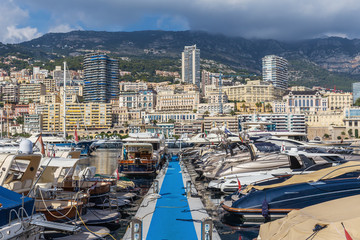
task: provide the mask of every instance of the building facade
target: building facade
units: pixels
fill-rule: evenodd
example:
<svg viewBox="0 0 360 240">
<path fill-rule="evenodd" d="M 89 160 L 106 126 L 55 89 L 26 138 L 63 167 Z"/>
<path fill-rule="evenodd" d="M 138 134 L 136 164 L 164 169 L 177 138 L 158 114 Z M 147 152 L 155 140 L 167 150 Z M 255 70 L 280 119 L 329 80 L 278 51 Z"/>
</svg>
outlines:
<svg viewBox="0 0 360 240">
<path fill-rule="evenodd" d="M 155 92 L 151 90 L 141 90 L 137 92 L 121 92 L 119 98 L 119 104 L 120 108 L 125 107 L 132 110 L 147 110 L 149 111 L 154 109 L 155 108 L 156 100 L 156 92 Z"/>
<path fill-rule="evenodd" d="M 240 127 L 242 122 L 255 122 L 260 120 L 266 122 L 270 122 L 275 125 L 276 132 L 277 131 L 284 131 L 295 132 L 306 133 L 307 129 L 305 119 L 305 115 L 303 114 L 242 114 L 244 115 L 239 115 L 239 126 L 240 124 Z"/>
<path fill-rule="evenodd" d="M 265 81 L 272 82 L 275 87 L 278 87 L 283 89 L 287 89 L 288 85 L 288 61 L 285 59 L 281 57 L 274 55 L 266 55 L 262 60 L 262 66 L 263 80 Z"/>
<path fill-rule="evenodd" d="M 341 111 L 345 109 L 345 108 L 349 108 L 352 106 L 353 102 L 353 97 L 352 93 L 345 93 L 335 92 L 331 92 L 329 93 L 325 93 L 324 96 L 328 98 L 328 109 L 332 111 L 340 110 Z"/>
<path fill-rule="evenodd" d="M 223 90 L 227 96 L 228 100 L 240 102 L 243 101 L 247 103 L 259 103 L 272 102 L 276 100 L 281 100 L 286 90 L 277 87 L 270 83 L 258 80 L 254 81 L 249 81 L 244 85 L 240 85 L 224 87 L 223 86 Z"/>
<path fill-rule="evenodd" d="M 19 86 L 15 84 L 7 84 L 1 88 L 2 92 L 2 99 L 4 102 L 11 103 L 15 103 L 19 102 Z"/>
<path fill-rule="evenodd" d="M 148 88 L 147 84 L 144 82 L 119 82 L 120 92 L 126 92 L 128 91 L 133 92 L 137 92 L 143 90 L 147 90 Z"/>
<path fill-rule="evenodd" d="M 21 84 L 19 90 L 19 103 L 22 104 L 27 104 L 32 102 L 39 103 L 40 101 L 40 96 L 46 94 L 46 88 L 44 84 L 40 83 L 32 83 L 28 84 Z"/>
<path fill-rule="evenodd" d="M 182 51 L 182 82 L 187 83 L 191 83 L 197 85 L 200 89 L 200 49 L 197 49 L 195 44 L 192 46 L 185 46 L 184 51 L 183 53 Z"/>
<path fill-rule="evenodd" d="M 283 100 L 286 102 L 286 112 L 289 113 L 314 113 L 326 111 L 328 110 L 328 99 L 327 97 L 323 97 L 318 91 L 291 91 L 288 95 L 284 96 Z"/>
<path fill-rule="evenodd" d="M 87 54 L 84 59 L 84 89 L 83 94 L 84 98 L 84 102 L 105 103 L 109 103 L 113 99 L 117 99 L 119 95 L 119 66 L 118 60 L 110 58 L 104 54 Z"/>
<path fill-rule="evenodd" d="M 160 91 L 162 92 L 158 92 L 156 99 L 156 110 L 159 111 L 180 111 L 178 110 L 187 111 L 191 111 L 197 109 L 197 105 L 199 104 L 200 100 L 199 92 L 197 91 L 180 92 L 174 91 Z"/>
<path fill-rule="evenodd" d="M 38 114 L 27 114 L 25 115 L 24 116 L 24 132 L 28 133 L 32 133 L 41 132 L 42 130 L 42 115 Z"/>
<path fill-rule="evenodd" d="M 73 131 L 77 128 L 86 130 L 101 129 L 106 129 L 112 127 L 112 115 L 111 104 L 95 103 L 80 103 L 76 104 L 67 104 L 66 117 L 66 131 Z M 43 117 L 42 125 L 44 131 L 59 132 L 63 130 L 63 105 L 59 103 L 49 104 L 44 105 L 44 108 L 42 113 Z"/>
</svg>

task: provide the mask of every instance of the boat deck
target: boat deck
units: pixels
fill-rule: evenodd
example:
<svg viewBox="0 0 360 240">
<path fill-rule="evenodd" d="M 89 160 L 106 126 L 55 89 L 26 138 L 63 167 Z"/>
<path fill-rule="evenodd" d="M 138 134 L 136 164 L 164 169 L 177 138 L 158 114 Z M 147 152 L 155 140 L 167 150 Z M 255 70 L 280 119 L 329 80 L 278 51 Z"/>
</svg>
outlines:
<svg viewBox="0 0 360 240">
<path fill-rule="evenodd" d="M 180 166 L 179 161 L 171 161 L 168 166 L 160 172 L 156 179 L 159 184 L 159 194 L 155 193 L 153 188 L 150 189 L 139 208 L 135 217 L 142 220 L 142 239 L 170 239 L 174 240 L 181 239 L 201 239 L 202 220 L 209 217 L 199 197 L 187 197 L 185 191 L 186 182 L 191 180 L 185 168 Z M 214 240 L 221 239 L 214 227 L 213 227 L 212 238 Z M 123 239 L 131 239 L 131 228 L 129 228 Z M 193 196 L 197 196 L 196 189 L 192 186 L 191 191 Z"/>
</svg>

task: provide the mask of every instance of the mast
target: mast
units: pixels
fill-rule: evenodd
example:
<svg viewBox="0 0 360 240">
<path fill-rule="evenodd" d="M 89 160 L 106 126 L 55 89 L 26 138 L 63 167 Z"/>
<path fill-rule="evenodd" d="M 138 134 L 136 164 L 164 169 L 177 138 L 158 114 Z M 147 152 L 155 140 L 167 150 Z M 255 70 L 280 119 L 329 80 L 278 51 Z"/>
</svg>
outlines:
<svg viewBox="0 0 360 240">
<path fill-rule="evenodd" d="M 64 61 L 64 74 L 63 78 L 64 82 L 63 91 L 63 136 L 65 140 L 66 138 L 66 61 Z"/>
<path fill-rule="evenodd" d="M 3 111 L 1 111 L 1 140 L 3 137 Z"/>
</svg>

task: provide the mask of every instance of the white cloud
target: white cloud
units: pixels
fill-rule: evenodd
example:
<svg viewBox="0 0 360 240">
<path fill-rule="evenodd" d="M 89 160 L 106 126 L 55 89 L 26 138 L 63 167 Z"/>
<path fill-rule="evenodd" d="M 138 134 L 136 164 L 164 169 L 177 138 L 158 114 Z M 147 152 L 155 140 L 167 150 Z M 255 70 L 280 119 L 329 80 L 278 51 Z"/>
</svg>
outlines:
<svg viewBox="0 0 360 240">
<path fill-rule="evenodd" d="M 0 15 L 0 41 L 4 43 L 15 43 L 23 41 L 29 40 L 40 35 L 37 28 L 29 27 L 30 26 L 18 27 L 28 19 L 28 12 L 22 9 L 18 6 L 11 0 L 1 0 L 0 9 L 1 14 Z"/>
<path fill-rule="evenodd" d="M 41 35 L 37 30 L 36 28 L 27 27 L 21 28 L 16 28 L 18 27 L 11 25 L 13 26 L 8 26 L 4 36 L 3 37 L 3 41 L 7 43 L 16 43 L 25 41 L 30 40 L 37 37 L 40 37 Z"/>
<path fill-rule="evenodd" d="M 55 25 L 57 26 L 50 27 L 48 32 L 56 33 L 60 33 L 69 32 L 75 30 L 82 30 L 82 28 L 80 27 L 74 28 L 72 27 L 68 24 L 61 24 L 59 25 Z"/>
</svg>

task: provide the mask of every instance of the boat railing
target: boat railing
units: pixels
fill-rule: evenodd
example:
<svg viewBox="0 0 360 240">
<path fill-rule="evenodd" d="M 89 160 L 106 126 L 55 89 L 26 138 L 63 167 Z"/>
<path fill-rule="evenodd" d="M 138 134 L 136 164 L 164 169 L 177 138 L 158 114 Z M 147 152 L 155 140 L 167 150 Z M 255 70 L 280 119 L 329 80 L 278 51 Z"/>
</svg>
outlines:
<svg viewBox="0 0 360 240">
<path fill-rule="evenodd" d="M 25 213 L 27 219 L 28 217 L 29 219 L 29 216 L 25 208 L 24 207 L 20 207 L 18 210 L 18 213 L 15 209 L 11 209 L 9 213 L 9 227 L 11 224 L 12 213 L 15 213 L 15 215 L 19 220 L 21 223 L 21 225 L 23 225 L 23 221 L 22 221 L 24 213 Z M 21 215 L 20 213 L 21 210 Z"/>
<path fill-rule="evenodd" d="M 317 180 L 318 181 L 322 180 L 324 178 L 332 173 L 342 169 L 353 167 L 359 166 L 360 168 L 360 164 L 355 164 L 357 165 L 346 166 L 342 166 L 331 171 L 326 174 Z"/>
</svg>

